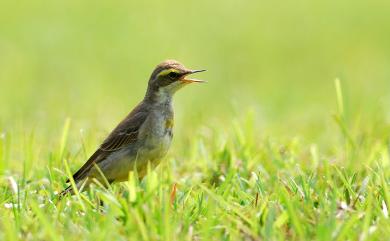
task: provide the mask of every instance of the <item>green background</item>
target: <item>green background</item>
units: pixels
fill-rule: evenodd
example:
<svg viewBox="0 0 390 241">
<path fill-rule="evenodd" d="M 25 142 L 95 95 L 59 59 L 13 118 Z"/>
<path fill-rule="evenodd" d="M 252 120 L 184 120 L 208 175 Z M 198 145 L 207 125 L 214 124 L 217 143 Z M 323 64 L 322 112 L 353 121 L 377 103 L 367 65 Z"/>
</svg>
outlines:
<svg viewBox="0 0 390 241">
<path fill-rule="evenodd" d="M 260 156 L 261 163 L 272 177 L 279 170 L 290 172 L 295 164 L 314 171 L 310 161 L 313 155 L 316 162 L 326 160 L 359 169 L 381 160 L 387 160 L 390 131 L 390 1 L 378 0 L 315 1 L 303 0 L 269 1 L 208 0 L 188 1 L 0 1 L 0 173 L 4 179 L 2 205 L 10 200 L 6 177 L 12 176 L 19 180 L 40 180 L 52 175 L 50 195 L 64 187 L 65 174 L 54 170 L 64 170 L 62 157 L 67 157 L 72 171 L 76 170 L 115 126 L 143 97 L 149 76 L 156 65 L 166 59 L 177 59 L 189 68 L 209 70 L 195 77 L 206 80 L 207 84 L 188 86 L 176 94 L 174 102 L 176 114 L 174 143 L 168 158 L 172 166 L 171 174 L 177 178 L 190 178 L 193 168 L 185 161 L 205 158 L 204 150 L 213 153 L 227 142 L 242 143 L 244 139 L 253 144 L 253 156 Z M 222 152 L 198 163 L 203 171 L 224 169 L 216 162 L 213 169 L 206 165 L 211 162 L 240 154 L 241 148 L 229 154 Z M 273 161 L 282 151 L 278 149 L 285 149 L 298 156 L 286 164 Z M 341 82 L 343 111 L 338 103 L 335 85 L 336 78 Z M 66 120 L 71 120 L 66 145 L 61 140 Z M 258 164 L 258 159 L 254 158 L 250 167 L 241 174 L 249 178 L 252 167 Z M 195 228 L 201 237 L 207 225 Z M 276 196 L 286 199 L 286 195 L 279 191 Z M 376 158 L 377 150 L 383 154 L 383 158 Z M 352 236 L 360 228 L 348 230 Z M 308 230 L 305 237 L 314 237 Z M 381 200 L 375 210 L 380 212 Z M 272 149 L 267 153 L 268 140 Z M 273 185 L 281 185 L 275 179 Z M 165 182 L 167 188 L 172 182 Z M 62 229 L 65 234 L 69 227 Z M 379 185 L 373 183 L 373 189 Z"/>
</svg>

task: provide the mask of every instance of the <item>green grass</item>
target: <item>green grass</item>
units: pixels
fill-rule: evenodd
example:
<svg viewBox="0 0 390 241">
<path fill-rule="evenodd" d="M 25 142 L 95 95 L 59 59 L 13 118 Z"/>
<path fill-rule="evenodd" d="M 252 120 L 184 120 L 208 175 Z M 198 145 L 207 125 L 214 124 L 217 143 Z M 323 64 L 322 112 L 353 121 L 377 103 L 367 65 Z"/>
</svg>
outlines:
<svg viewBox="0 0 390 241">
<path fill-rule="evenodd" d="M 69 151 L 69 131 L 72 127 L 67 120 L 58 142 L 58 155 L 53 152 L 46 165 L 26 177 L 15 175 L 4 175 L 1 184 L 1 238 L 5 240 L 26 239 L 63 240 L 86 239 L 108 240 L 117 239 L 146 240 L 235 240 L 239 239 L 254 240 L 304 240 L 356 240 L 360 239 L 379 240 L 390 234 L 390 224 L 387 208 L 390 204 L 390 194 L 388 186 L 389 170 L 389 148 L 387 139 L 365 140 L 362 145 L 357 139 L 344 135 L 348 130 L 344 126 L 342 113 L 336 116 L 341 129 L 343 143 L 336 144 L 334 152 L 323 153 L 316 144 L 309 145 L 298 138 L 286 139 L 254 137 L 254 121 L 250 113 L 244 120 L 233 123 L 234 128 L 221 136 L 225 132 L 223 128 L 214 127 L 215 135 L 190 138 L 186 156 L 171 157 L 157 169 L 150 172 L 141 183 L 132 174 L 127 183 L 113 185 L 110 191 L 97 187 L 86 193 L 81 193 L 57 202 L 55 194 L 65 186 L 64 181 L 67 176 L 67 164 L 71 159 L 73 171 L 84 159 L 83 155 Z M 3 161 L 10 147 L 6 144 L 11 137 L 7 134 L 2 140 L 1 154 Z M 26 153 L 36 145 L 31 141 L 25 145 Z M 174 184 L 178 188 L 173 192 Z M 104 201 L 102 207 L 99 200 Z"/>
<path fill-rule="evenodd" d="M 282 3 L 262 1 L 153 1 L 148 3 L 132 1 L 38 1 L 1 1 L 0 6 L 0 240 L 386 240 L 390 235 L 389 209 L 390 205 L 390 71 L 388 59 L 390 55 L 389 1 L 286 1 Z M 151 170 L 141 182 L 131 174 L 128 182 L 114 185 L 108 190 L 95 185 L 91 190 L 57 201 L 56 194 L 66 187 L 65 180 L 84 163 L 111 129 L 142 98 L 150 72 L 157 63 L 166 58 L 176 58 L 191 68 L 209 69 L 198 76 L 208 84 L 187 87 L 175 95 L 175 131 L 173 144 L 167 157 L 157 169 Z"/>
</svg>

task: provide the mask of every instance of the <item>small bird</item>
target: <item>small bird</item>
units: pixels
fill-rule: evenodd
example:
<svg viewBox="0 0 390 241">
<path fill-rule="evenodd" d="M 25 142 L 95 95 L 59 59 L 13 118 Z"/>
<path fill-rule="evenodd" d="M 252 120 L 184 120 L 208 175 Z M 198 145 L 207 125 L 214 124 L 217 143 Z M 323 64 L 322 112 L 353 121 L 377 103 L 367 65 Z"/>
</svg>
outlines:
<svg viewBox="0 0 390 241">
<path fill-rule="evenodd" d="M 166 154 L 171 144 L 173 133 L 174 115 L 172 103 L 172 99 L 175 92 L 190 83 L 200 83 L 205 81 L 188 78 L 189 75 L 196 73 L 206 71 L 204 70 L 194 70 L 188 69 L 178 62 L 174 60 L 167 60 L 156 66 L 150 77 L 144 99 L 126 116 L 108 136 L 99 147 L 86 162 L 73 176 L 77 188 L 86 187 L 95 179 L 104 184 L 106 179 L 109 183 L 127 181 L 130 171 L 137 171 L 139 178 L 143 178 L 146 174 L 148 163 L 154 168 L 159 164 L 161 160 Z M 73 187 L 70 185 L 58 195 L 61 197 L 69 193 L 74 194 Z M 65 182 L 70 183 L 69 179 Z"/>
</svg>

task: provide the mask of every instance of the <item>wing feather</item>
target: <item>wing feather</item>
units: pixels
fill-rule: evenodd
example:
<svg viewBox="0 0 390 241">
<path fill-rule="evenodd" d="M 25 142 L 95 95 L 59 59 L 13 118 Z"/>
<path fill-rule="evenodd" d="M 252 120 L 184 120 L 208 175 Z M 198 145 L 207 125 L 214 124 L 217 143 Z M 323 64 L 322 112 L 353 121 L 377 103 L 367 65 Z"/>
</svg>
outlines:
<svg viewBox="0 0 390 241">
<path fill-rule="evenodd" d="M 140 104 L 121 122 L 118 125 L 104 141 L 101 145 L 95 152 L 79 170 L 73 175 L 73 179 L 77 182 L 85 178 L 88 173 L 94 165 L 99 163 L 105 159 L 109 155 L 113 152 L 119 150 L 136 142 L 140 128 L 145 121 L 148 115 L 148 110 L 147 106 Z M 65 182 L 69 183 L 69 179 Z"/>
</svg>

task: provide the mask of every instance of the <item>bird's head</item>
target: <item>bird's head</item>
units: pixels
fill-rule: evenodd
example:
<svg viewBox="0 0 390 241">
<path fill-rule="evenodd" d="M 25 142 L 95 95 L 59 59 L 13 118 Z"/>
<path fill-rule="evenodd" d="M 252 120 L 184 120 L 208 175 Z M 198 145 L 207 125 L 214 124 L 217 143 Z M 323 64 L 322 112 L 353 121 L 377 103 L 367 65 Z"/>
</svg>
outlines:
<svg viewBox="0 0 390 241">
<path fill-rule="evenodd" d="M 188 69 L 178 62 L 174 60 L 167 60 L 157 65 L 152 74 L 149 81 L 148 88 L 149 95 L 154 93 L 155 94 L 159 94 L 172 96 L 176 91 L 188 84 L 193 83 L 201 83 L 205 81 L 189 78 L 189 75 L 196 73 L 206 71 L 204 70 L 194 70 Z"/>
</svg>

